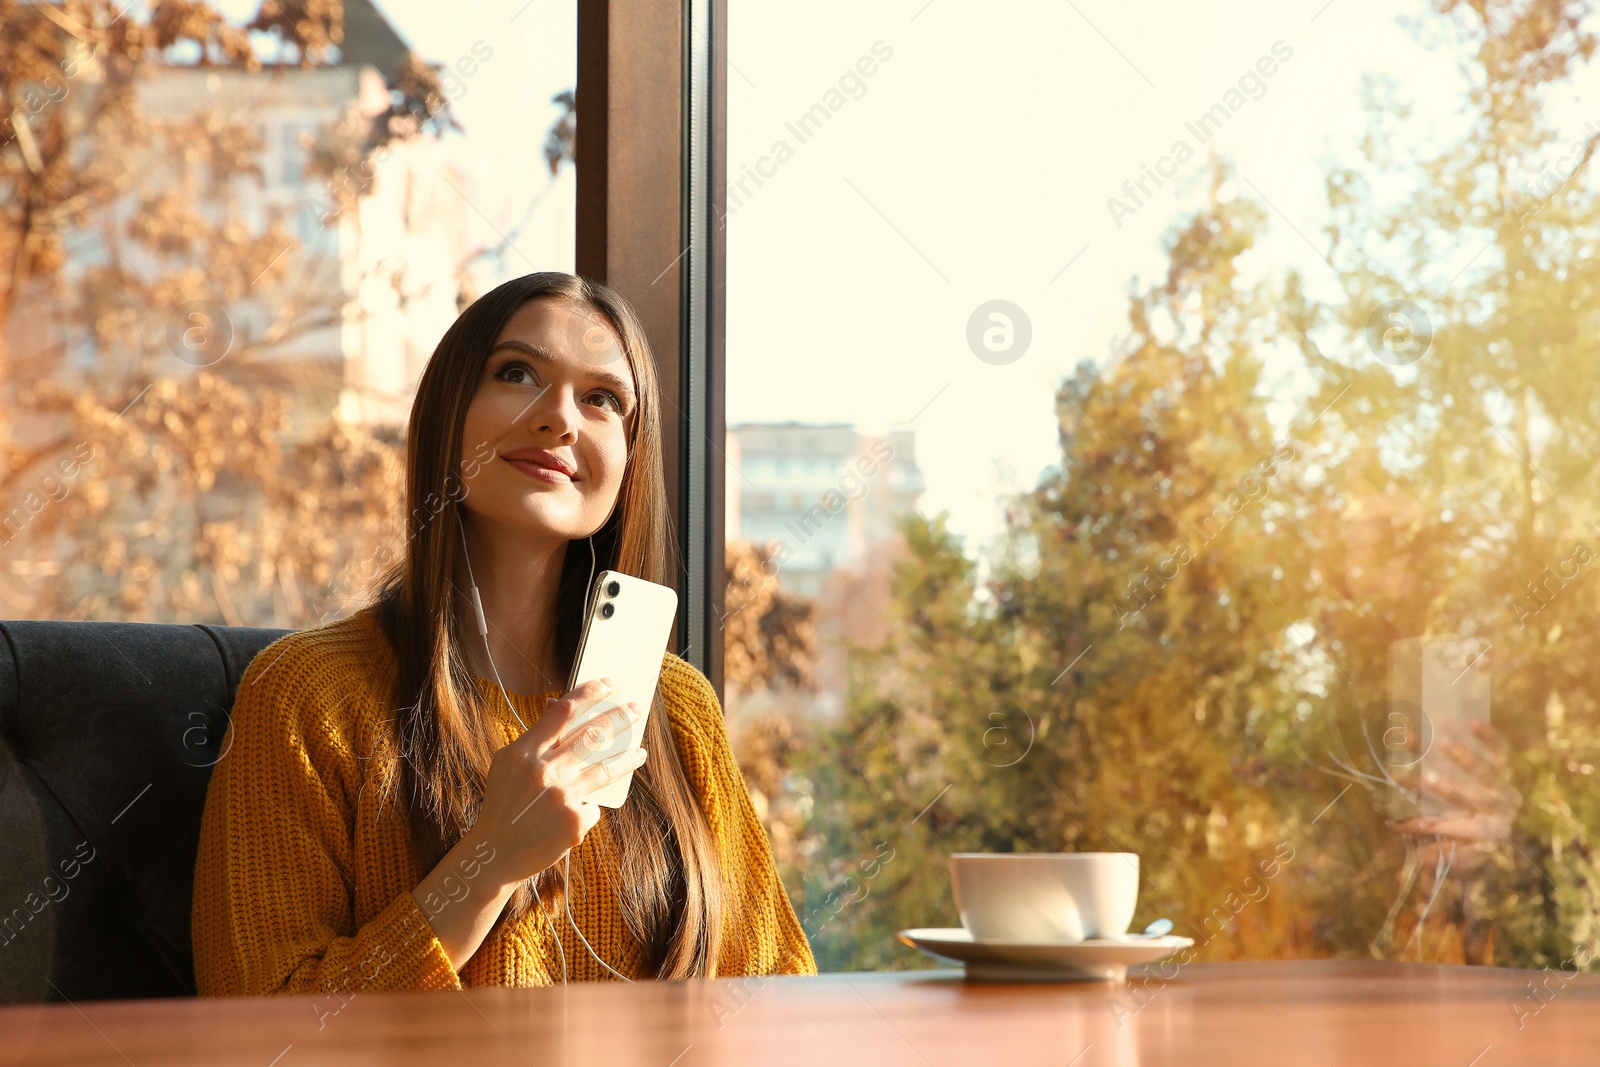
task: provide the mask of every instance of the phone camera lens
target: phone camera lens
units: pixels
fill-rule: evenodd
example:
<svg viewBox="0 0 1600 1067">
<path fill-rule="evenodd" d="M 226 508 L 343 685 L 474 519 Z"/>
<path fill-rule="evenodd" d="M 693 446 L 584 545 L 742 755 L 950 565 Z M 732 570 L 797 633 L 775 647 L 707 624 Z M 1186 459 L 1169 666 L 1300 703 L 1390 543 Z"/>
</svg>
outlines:
<svg viewBox="0 0 1600 1067">
<path fill-rule="evenodd" d="M 603 618 L 609 618 L 614 614 L 615 608 L 613 604 L 608 602 L 601 605 L 600 613 Z"/>
<path fill-rule="evenodd" d="M 615 597 L 620 594 L 620 583 L 612 579 L 606 586 L 606 592 L 608 596 Z"/>
</svg>

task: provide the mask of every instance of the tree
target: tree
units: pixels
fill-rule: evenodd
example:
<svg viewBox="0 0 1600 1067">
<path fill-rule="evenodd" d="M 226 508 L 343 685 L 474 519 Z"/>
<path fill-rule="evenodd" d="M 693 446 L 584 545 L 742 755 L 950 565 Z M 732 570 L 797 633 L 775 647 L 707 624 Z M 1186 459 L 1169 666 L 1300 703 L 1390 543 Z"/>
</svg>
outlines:
<svg viewBox="0 0 1600 1067">
<path fill-rule="evenodd" d="M 337 545 L 361 545 L 339 526 L 349 502 L 310 494 L 331 475 L 322 459 L 332 453 L 357 471 L 386 463 L 368 453 L 400 447 L 308 415 L 292 416 L 294 349 L 319 331 L 337 330 L 345 316 L 334 264 L 293 235 L 289 208 L 262 207 L 258 115 L 225 104 L 162 106 L 165 81 L 204 69 L 269 76 L 246 30 L 284 34 L 302 66 L 316 65 L 342 40 L 342 4 L 268 5 L 249 28 L 231 25 L 205 3 L 157 2 L 143 21 L 102 0 L 23 5 L 0 0 L 6 54 L 0 65 L 0 102 L 14 111 L 0 155 L 0 335 L 31 342 L 16 361 L 0 339 L 0 493 L 10 502 L 2 527 L 14 573 L 38 577 L 36 599 L 11 591 L 9 598 L 18 611 L 145 619 L 212 617 L 231 623 L 307 624 L 318 584 L 331 585 Z M 338 190 L 337 168 L 364 168 L 384 147 L 452 122 L 432 72 L 412 56 L 395 74 L 397 101 L 388 112 L 352 116 L 323 132 L 312 165 Z M 395 497 L 392 474 L 360 488 L 388 493 L 353 507 L 360 513 Z M 253 299 L 271 310 L 265 321 L 248 330 L 236 306 Z M 78 345 L 92 351 L 93 373 L 74 372 L 63 357 Z M 167 378 L 174 355 L 192 368 L 189 382 Z M 234 586 L 246 566 L 258 572 L 255 593 Z M 26 299 L 27 319 L 10 314 Z M 360 555 L 377 548 L 369 533 Z"/>
<path fill-rule="evenodd" d="M 456 125 L 433 68 L 408 54 L 382 85 L 303 143 L 309 175 L 325 180 L 325 195 L 311 204 L 274 205 L 262 195 L 260 117 L 238 97 L 166 107 L 161 94 L 174 79 L 251 74 L 265 84 L 283 70 L 317 67 L 343 39 L 342 2 L 267 3 L 248 27 L 233 26 L 204 3 L 157 2 L 143 19 L 101 0 L 31 5 L 0 0 L 0 105 L 13 113 L 0 152 L 0 339 L 28 341 L 28 352 L 0 347 L 0 538 L 15 586 L 0 581 L 9 612 L 31 615 L 306 627 L 352 608 L 423 516 L 401 516 L 403 430 L 353 428 L 332 417 L 330 398 L 345 383 L 342 366 L 328 380 L 304 374 L 308 341 L 355 322 L 338 262 L 298 236 L 291 215 L 306 207 L 318 236 L 382 183 L 387 156 Z M 561 133 L 552 132 L 552 169 L 571 154 L 571 110 Z M 69 345 L 83 341 L 93 356 L 85 371 L 62 362 Z M 254 49 L 248 30 L 278 37 L 277 48 Z"/>
<path fill-rule="evenodd" d="M 922 959 L 893 945 L 895 928 L 956 921 L 941 863 L 948 851 L 1135 850 L 1144 857 L 1139 919 L 1167 913 L 1214 958 L 1342 955 L 1573 967 L 1600 949 L 1600 881 L 1591 840 L 1600 821 L 1595 599 L 1583 568 L 1600 553 L 1595 328 L 1597 198 L 1581 174 L 1600 132 L 1554 143 L 1543 97 L 1593 53 L 1589 4 L 1538 0 L 1435 0 L 1435 19 L 1420 27 L 1462 54 L 1472 127 L 1455 143 L 1400 134 L 1407 107 L 1381 82 L 1366 87 L 1372 125 L 1359 159 L 1330 170 L 1327 259 L 1341 277 L 1342 298 L 1320 301 L 1298 270 L 1244 288 L 1237 267 L 1266 218 L 1217 168 L 1207 204 L 1169 231 L 1167 278 L 1131 296 L 1127 338 L 1099 372 L 1086 364 L 1057 391 L 1062 461 L 1008 511 L 1005 549 L 980 590 L 975 565 L 939 518 L 907 523 L 911 557 L 896 575 L 890 607 L 897 631 L 856 661 L 849 711 L 835 733 L 806 756 L 821 801 L 811 829 L 829 843 L 807 874 L 802 913 L 834 916 L 816 944 L 820 966 L 918 965 Z M 1492 765 L 1456 798 L 1453 819 L 1396 820 L 1420 790 L 1415 770 L 1396 772 L 1372 746 L 1391 705 L 1389 662 L 1399 641 L 1456 635 L 1493 649 L 1494 720 L 1511 745 L 1507 780 L 1494 782 Z M 879 840 L 898 856 L 859 897 L 840 888 Z M 1298 405 L 1269 418 L 1268 364 L 1277 380 L 1313 383 Z M 1468 760 L 1442 743 L 1428 759 Z"/>
<path fill-rule="evenodd" d="M 815 602 L 782 592 L 777 579 L 778 567 L 773 546 L 734 540 L 726 544 L 724 612 L 720 620 L 725 650 L 724 680 L 733 703 L 740 694 L 784 685 L 804 689 L 813 687 L 816 653 L 814 628 Z"/>
<path fill-rule="evenodd" d="M 141 621 L 214 620 L 227 625 L 269 625 L 299 630 L 353 610 L 370 582 L 403 550 L 406 524 L 398 521 L 394 502 L 404 500 L 403 443 L 397 431 L 374 433 L 334 422 L 314 439 L 297 435 L 282 398 L 263 388 L 248 389 L 203 370 L 187 383 L 158 378 L 136 405 L 46 382 L 40 391 L 62 407 L 79 439 L 71 454 L 76 469 L 53 471 L 33 490 L 46 500 L 26 532 L 35 544 L 68 546 L 58 558 L 35 561 L 30 572 L 40 579 L 37 600 L 14 605 L 47 617 Z"/>
<path fill-rule="evenodd" d="M 800 752 L 813 744 L 813 730 L 803 713 L 782 705 L 757 711 L 746 708 L 748 694 L 764 691 L 788 695 L 810 693 L 816 689 L 815 665 L 818 657 L 815 601 L 783 592 L 778 581 L 779 564 L 775 543 L 757 545 L 733 539 L 726 544 L 724 610 L 720 620 L 724 652 L 725 707 L 731 744 L 757 813 L 771 841 L 778 869 L 789 885 L 797 885 L 806 850 L 816 846 L 802 837 L 810 795 L 794 789 L 792 769 Z"/>
<path fill-rule="evenodd" d="M 1600 878 L 1591 841 L 1600 819 L 1592 781 L 1597 745 L 1596 602 L 1592 591 L 1567 587 L 1600 546 L 1590 523 L 1600 515 L 1596 312 L 1600 281 L 1594 257 L 1600 206 L 1585 170 L 1600 138 L 1595 124 L 1561 138 L 1546 114 L 1546 99 L 1593 56 L 1592 4 L 1557 0 L 1434 0 L 1438 18 L 1418 28 L 1461 54 L 1470 126 L 1462 138 L 1442 145 L 1415 129 L 1393 86 L 1375 80 L 1366 89 L 1369 123 L 1360 158 L 1328 173 L 1329 259 L 1339 273 L 1343 301 L 1316 302 L 1292 276 L 1282 322 L 1319 388 L 1295 430 L 1348 457 L 1332 474 L 1341 497 L 1341 521 L 1301 531 L 1319 562 L 1307 609 L 1354 681 L 1337 712 L 1348 744 L 1385 703 L 1384 667 L 1394 640 L 1423 633 L 1477 636 L 1491 647 L 1494 722 L 1510 742 L 1514 788 L 1523 800 L 1515 825 L 1501 830 L 1481 796 L 1471 811 L 1496 845 L 1483 868 L 1455 878 L 1419 879 L 1417 901 L 1374 950 L 1424 952 L 1415 928 L 1437 888 L 1438 957 L 1555 966 L 1578 946 L 1600 949 Z M 1357 541 L 1379 499 L 1381 542 L 1362 551 Z M 1401 590 L 1371 579 L 1374 568 L 1407 578 Z M 1406 879 L 1416 879 L 1416 848 L 1405 860 Z M 1312 414 L 1342 396 L 1316 426 Z"/>
<path fill-rule="evenodd" d="M 1217 172 L 1209 205 L 1170 235 L 1168 276 L 1130 299 L 1128 340 L 1103 377 L 1085 365 L 1056 394 L 1063 459 L 1007 516 L 1007 552 L 995 562 L 980 601 L 975 567 L 940 520 L 913 519 L 906 528 L 911 557 L 898 570 L 889 612 L 898 625 L 885 646 L 858 659 L 846 719 L 816 760 L 818 811 L 831 863 L 807 877 L 808 910 L 883 841 L 895 851 L 870 893 L 828 926 L 817 946 L 820 965 L 883 966 L 910 962 L 888 937 L 899 927 L 956 921 L 941 857 L 949 851 L 1134 850 L 1146 858 L 1141 913 L 1187 918 L 1201 937 L 1219 887 L 1242 886 L 1255 865 L 1272 859 L 1290 821 L 1263 787 L 1275 776 L 1304 784 L 1316 775 L 1293 757 L 1295 695 L 1283 668 L 1296 657 L 1275 608 L 1249 587 L 1269 580 L 1286 558 L 1278 494 L 1296 459 L 1293 448 L 1273 439 L 1255 360 L 1265 295 L 1240 283 L 1235 266 L 1262 226 L 1259 207 L 1221 194 L 1224 172 Z M 1241 918 L 1219 951 L 1224 959 L 1305 937 L 1284 918 L 1280 894 Z"/>
</svg>

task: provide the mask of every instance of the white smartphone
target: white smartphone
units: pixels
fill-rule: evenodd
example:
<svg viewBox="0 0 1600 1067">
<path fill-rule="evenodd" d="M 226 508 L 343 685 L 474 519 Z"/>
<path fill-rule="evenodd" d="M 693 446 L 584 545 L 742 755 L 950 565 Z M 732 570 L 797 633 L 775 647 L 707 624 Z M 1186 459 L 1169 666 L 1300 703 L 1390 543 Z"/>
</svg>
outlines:
<svg viewBox="0 0 1600 1067">
<path fill-rule="evenodd" d="M 603 750 L 588 754 L 583 762 L 591 764 L 641 745 L 676 615 L 679 595 L 672 588 L 609 569 L 600 573 L 588 598 L 583 632 L 568 685 L 569 690 L 596 678 L 611 677 L 616 685 L 608 695 L 579 710 L 568 733 L 595 717 L 632 701 L 646 713 L 633 726 L 617 735 Z M 610 808 L 620 807 L 627 798 L 633 775 L 631 771 L 589 795 L 586 800 Z"/>
<path fill-rule="evenodd" d="M 1489 750 L 1470 728 L 1471 721 L 1490 722 L 1491 684 L 1488 659 L 1489 642 L 1481 637 L 1463 638 L 1443 635 L 1426 638 L 1409 638 L 1392 643 L 1390 653 L 1390 681 L 1391 719 L 1403 711 L 1420 721 L 1412 725 L 1413 734 L 1399 763 L 1438 775 L 1441 781 L 1459 786 L 1471 782 L 1472 775 L 1442 752 L 1441 741 L 1452 741 L 1485 758 Z M 1456 809 L 1457 803 L 1440 795 L 1440 789 L 1421 781 L 1415 803 L 1397 794 L 1391 801 L 1391 814 L 1396 817 L 1437 816 Z"/>
<path fill-rule="evenodd" d="M 1481 757 L 1488 758 L 1487 746 L 1469 729 L 1472 721 L 1488 723 L 1490 718 L 1489 642 L 1481 637 L 1432 642 L 1424 648 L 1422 678 L 1422 705 L 1432 720 L 1435 750 L 1424 757 L 1424 768 L 1439 775 L 1442 780 L 1459 786 L 1472 782 L 1473 775 L 1442 752 L 1440 742 L 1447 740 L 1456 742 Z M 1459 801 L 1441 798 L 1439 791 L 1424 781 L 1421 788 L 1421 814 L 1431 816 L 1458 809 Z"/>
</svg>

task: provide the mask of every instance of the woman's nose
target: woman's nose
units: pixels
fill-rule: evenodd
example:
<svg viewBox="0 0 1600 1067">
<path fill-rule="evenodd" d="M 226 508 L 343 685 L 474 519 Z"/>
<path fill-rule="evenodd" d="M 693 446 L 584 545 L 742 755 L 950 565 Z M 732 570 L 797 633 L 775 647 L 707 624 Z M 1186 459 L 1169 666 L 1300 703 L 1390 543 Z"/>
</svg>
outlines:
<svg viewBox="0 0 1600 1067">
<path fill-rule="evenodd" d="M 551 432 L 561 437 L 575 436 L 579 416 L 574 389 L 569 385 L 553 384 L 547 388 L 543 397 L 532 408 L 529 415 L 529 421 L 540 430 Z"/>
</svg>

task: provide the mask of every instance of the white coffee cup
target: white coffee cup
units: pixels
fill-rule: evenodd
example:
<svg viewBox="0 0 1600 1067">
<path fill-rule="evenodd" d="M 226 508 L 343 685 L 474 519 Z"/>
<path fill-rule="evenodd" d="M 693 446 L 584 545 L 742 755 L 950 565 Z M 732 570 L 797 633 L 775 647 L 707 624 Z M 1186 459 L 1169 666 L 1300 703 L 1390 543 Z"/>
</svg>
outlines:
<svg viewBox="0 0 1600 1067">
<path fill-rule="evenodd" d="M 1115 938 L 1127 934 L 1138 896 L 1139 856 L 1132 853 L 954 853 L 950 861 L 954 896 L 962 923 L 975 939 L 1045 942 L 1075 942 L 1090 938 Z"/>
</svg>

